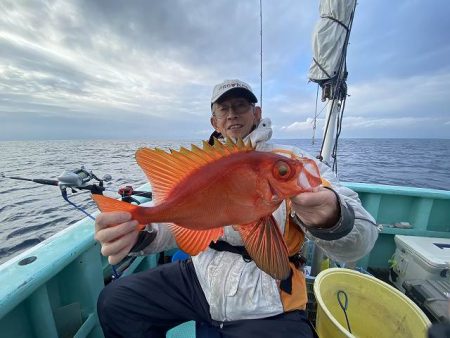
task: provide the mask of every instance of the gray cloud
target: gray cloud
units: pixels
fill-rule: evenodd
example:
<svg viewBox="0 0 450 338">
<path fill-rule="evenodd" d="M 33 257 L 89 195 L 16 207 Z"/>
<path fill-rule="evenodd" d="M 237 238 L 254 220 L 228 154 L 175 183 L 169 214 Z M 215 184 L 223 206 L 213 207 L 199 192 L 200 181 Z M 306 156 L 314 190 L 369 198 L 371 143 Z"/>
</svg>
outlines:
<svg viewBox="0 0 450 338">
<path fill-rule="evenodd" d="M 213 85 L 226 78 L 241 78 L 251 83 L 259 98 L 259 1 L 219 0 L 210 2 L 173 0 L 161 1 L 72 1 L 2 1 L 0 23 L 0 139 L 53 138 L 107 138 L 122 137 L 121 129 L 129 129 L 128 136 L 138 137 L 143 134 L 158 138 L 206 138 L 210 130 L 208 100 Z M 415 1 L 401 1 L 394 4 L 386 1 L 358 4 L 348 57 L 350 94 L 347 112 L 349 117 L 366 121 L 381 121 L 386 119 L 419 118 L 426 114 L 429 118 L 440 119 L 450 114 L 445 102 L 445 91 L 450 85 L 450 69 L 448 62 L 450 47 L 446 34 L 450 29 L 450 24 L 444 16 L 450 6 L 443 0 L 431 4 Z M 306 75 L 311 61 L 311 34 L 318 15 L 317 2 L 304 3 L 292 0 L 279 3 L 263 1 L 264 110 L 277 127 L 274 134 L 278 137 L 302 137 L 304 134 L 291 134 L 289 126 L 307 126 L 307 120 L 313 118 L 316 87 L 307 83 Z M 406 134 L 416 135 L 417 131 L 409 124 L 404 124 Z M 450 132 L 448 124 L 442 123 L 439 135 Z M 436 135 L 436 128 L 429 127 L 429 133 L 430 137 Z"/>
<path fill-rule="evenodd" d="M 351 40 L 349 60 L 355 71 L 350 76 L 357 81 L 365 80 L 369 75 L 373 78 L 380 77 L 407 77 L 444 71 L 448 73 L 450 69 L 448 61 L 450 56 L 450 46 L 447 34 L 443 33 L 450 31 L 450 23 L 447 18 L 449 6 L 448 2 L 441 0 L 432 3 L 421 1 L 398 1 L 394 2 L 382 1 L 371 1 L 358 5 L 353 29 L 351 35 Z"/>
</svg>

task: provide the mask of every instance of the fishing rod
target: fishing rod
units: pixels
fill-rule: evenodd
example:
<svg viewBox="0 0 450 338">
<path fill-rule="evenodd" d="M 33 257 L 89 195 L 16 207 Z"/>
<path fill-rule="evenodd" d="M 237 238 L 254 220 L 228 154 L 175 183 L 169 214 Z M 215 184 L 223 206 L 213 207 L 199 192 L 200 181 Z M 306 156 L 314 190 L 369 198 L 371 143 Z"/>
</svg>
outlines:
<svg viewBox="0 0 450 338">
<path fill-rule="evenodd" d="M 79 190 L 87 190 L 94 194 L 102 194 L 106 189 L 104 186 L 104 182 L 108 182 L 112 180 L 111 175 L 107 174 L 100 179 L 91 171 L 86 170 L 84 166 L 80 168 L 72 170 L 65 170 L 56 180 L 35 178 L 28 178 L 13 176 L 7 176 L 3 173 L 0 173 L 0 178 L 5 178 L 9 179 L 27 181 L 44 185 L 58 186 L 62 193 L 63 197 L 66 197 L 68 187 L 74 194 Z M 147 198 L 152 198 L 152 192 L 134 190 L 131 186 L 126 186 L 119 188 L 118 193 L 121 197 L 122 201 L 139 204 L 141 203 L 131 196 L 139 196 Z M 87 184 L 94 179 L 99 184 Z"/>
<path fill-rule="evenodd" d="M 27 178 L 15 176 L 7 176 L 3 173 L 0 173 L 0 178 L 33 182 L 38 184 L 56 186 L 60 188 L 61 194 L 64 200 L 91 219 L 95 221 L 95 217 L 94 217 L 81 207 L 69 200 L 67 191 L 69 188 L 72 193 L 76 193 L 79 190 L 85 190 L 89 191 L 93 194 L 102 194 L 106 189 L 104 186 L 104 182 L 108 182 L 112 180 L 112 176 L 108 174 L 104 175 L 100 180 L 92 171 L 87 171 L 83 165 L 81 168 L 70 170 L 65 170 L 56 180 L 36 178 Z M 119 189 L 118 192 L 124 202 L 140 204 L 139 200 L 138 200 L 132 196 L 138 196 L 151 199 L 152 197 L 152 192 L 134 190 L 131 186 L 126 186 Z M 119 278 L 125 270 L 129 267 L 136 257 L 127 257 L 117 264 L 112 266 L 113 273 L 111 279 L 114 280 Z M 93 180 L 99 182 L 89 184 Z"/>
<path fill-rule="evenodd" d="M 68 199 L 67 189 L 70 189 L 72 193 L 76 193 L 79 190 L 87 190 L 94 194 L 101 194 L 105 191 L 104 184 L 112 179 L 111 175 L 106 175 L 101 179 L 99 178 L 91 171 L 86 170 L 84 166 L 80 166 L 82 167 L 74 170 L 65 170 L 56 180 L 36 178 L 28 178 L 13 176 L 7 176 L 2 173 L 1 172 L 0 177 L 9 179 L 27 181 L 44 185 L 59 186 L 63 199 L 92 219 L 96 219 L 94 217 Z M 98 184 L 90 184 L 88 183 L 93 180 L 98 181 Z"/>
<path fill-rule="evenodd" d="M 33 179 L 21 177 L 13 176 L 7 176 L 3 173 L 0 173 L 0 178 L 6 178 L 10 179 L 28 181 L 40 184 L 47 185 L 60 186 L 61 189 L 69 187 L 73 187 L 80 188 L 86 187 L 86 183 L 93 179 L 99 180 L 99 185 L 103 187 L 103 182 L 107 182 L 112 179 L 111 175 L 106 175 L 101 179 L 94 175 L 92 171 L 87 171 L 83 165 L 80 169 L 70 170 L 65 170 L 56 180 L 44 179 Z"/>
</svg>

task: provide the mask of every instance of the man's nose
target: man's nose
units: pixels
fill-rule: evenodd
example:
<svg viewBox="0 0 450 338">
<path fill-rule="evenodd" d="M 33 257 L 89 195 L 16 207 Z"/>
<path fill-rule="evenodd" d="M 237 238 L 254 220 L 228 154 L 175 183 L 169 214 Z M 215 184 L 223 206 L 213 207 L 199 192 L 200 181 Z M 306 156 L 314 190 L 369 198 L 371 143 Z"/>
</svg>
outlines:
<svg viewBox="0 0 450 338">
<path fill-rule="evenodd" d="M 236 118 L 239 114 L 237 114 L 235 109 L 234 107 L 230 107 L 228 111 L 227 118 L 230 119 Z"/>
</svg>

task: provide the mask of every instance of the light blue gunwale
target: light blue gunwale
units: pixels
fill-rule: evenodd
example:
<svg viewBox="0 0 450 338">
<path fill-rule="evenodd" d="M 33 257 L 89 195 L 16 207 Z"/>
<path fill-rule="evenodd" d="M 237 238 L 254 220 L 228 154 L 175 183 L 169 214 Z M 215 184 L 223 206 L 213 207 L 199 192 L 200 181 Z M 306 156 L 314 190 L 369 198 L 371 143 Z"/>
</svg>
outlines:
<svg viewBox="0 0 450 338">
<path fill-rule="evenodd" d="M 91 219 L 86 218 L 72 225 L 1 265 L 0 266 L 0 305 L 0 319 L 15 306 L 26 298 L 37 289 L 83 253 L 90 249 L 98 246 L 93 236 L 94 224 Z M 21 260 L 34 256 L 38 258 L 31 263 L 26 265 L 18 265 Z"/>
</svg>

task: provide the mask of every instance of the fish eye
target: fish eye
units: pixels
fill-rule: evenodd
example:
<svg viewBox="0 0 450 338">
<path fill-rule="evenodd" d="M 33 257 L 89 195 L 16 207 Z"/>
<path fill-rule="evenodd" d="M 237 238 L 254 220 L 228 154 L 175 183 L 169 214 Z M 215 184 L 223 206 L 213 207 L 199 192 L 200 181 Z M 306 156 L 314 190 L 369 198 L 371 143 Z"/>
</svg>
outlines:
<svg viewBox="0 0 450 338">
<path fill-rule="evenodd" d="M 279 161 L 275 164 L 274 169 L 274 176 L 277 178 L 286 179 L 290 177 L 291 175 L 291 169 L 288 163 L 287 163 L 283 161 Z"/>
</svg>

